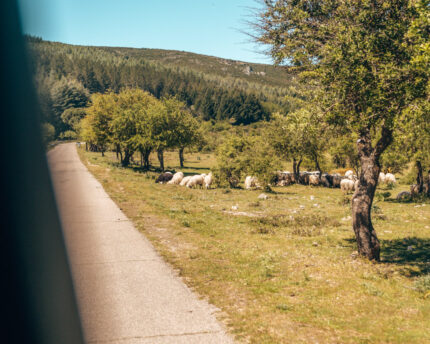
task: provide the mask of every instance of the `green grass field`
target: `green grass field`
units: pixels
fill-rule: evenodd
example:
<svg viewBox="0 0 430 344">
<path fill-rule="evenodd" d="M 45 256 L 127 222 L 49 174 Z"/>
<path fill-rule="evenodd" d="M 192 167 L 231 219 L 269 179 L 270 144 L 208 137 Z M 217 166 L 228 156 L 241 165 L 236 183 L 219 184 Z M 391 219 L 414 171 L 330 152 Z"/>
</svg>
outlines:
<svg viewBox="0 0 430 344">
<path fill-rule="evenodd" d="M 399 191 L 408 190 L 408 185 L 399 185 L 393 190 L 379 190 L 374 208 L 374 224 L 382 245 L 382 263 L 371 263 L 353 255 L 356 248 L 351 223 L 349 203 L 340 190 L 296 185 L 274 189 L 267 200 L 258 200 L 259 191 L 221 189 L 201 190 L 153 183 L 156 173 L 143 173 L 137 168 L 120 168 L 113 154 L 109 153 L 106 157 L 80 149 L 79 153 L 83 161 L 119 206 L 134 222 L 137 228 L 151 240 L 162 256 L 179 271 L 185 282 L 202 296 L 222 310 L 218 315 L 239 342 L 252 343 L 430 343 L 430 208 L 430 204 L 398 203 L 392 200 Z M 187 154 L 185 173 L 203 173 L 214 164 L 213 155 L 200 154 Z M 179 170 L 176 153 L 167 153 L 166 166 Z M 384 200 L 382 192 L 389 192 L 393 195 Z"/>
</svg>

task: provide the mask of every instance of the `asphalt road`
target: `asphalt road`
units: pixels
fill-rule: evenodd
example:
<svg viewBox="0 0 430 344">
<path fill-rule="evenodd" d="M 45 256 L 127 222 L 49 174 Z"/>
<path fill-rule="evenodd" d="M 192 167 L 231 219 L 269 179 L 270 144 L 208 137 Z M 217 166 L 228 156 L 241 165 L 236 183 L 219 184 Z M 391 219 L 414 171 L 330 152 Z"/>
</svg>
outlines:
<svg viewBox="0 0 430 344">
<path fill-rule="evenodd" d="M 79 159 L 74 143 L 58 145 L 49 152 L 48 156 L 65 237 L 70 259 L 82 322 L 87 343 L 115 343 L 128 344 L 147 343 L 156 344 L 161 343 L 190 344 L 233 343 L 232 339 L 225 332 L 214 316 L 215 308 L 197 297 L 181 280 L 156 252 L 147 239 L 139 232 L 105 192 L 100 184 L 89 172 Z"/>
</svg>

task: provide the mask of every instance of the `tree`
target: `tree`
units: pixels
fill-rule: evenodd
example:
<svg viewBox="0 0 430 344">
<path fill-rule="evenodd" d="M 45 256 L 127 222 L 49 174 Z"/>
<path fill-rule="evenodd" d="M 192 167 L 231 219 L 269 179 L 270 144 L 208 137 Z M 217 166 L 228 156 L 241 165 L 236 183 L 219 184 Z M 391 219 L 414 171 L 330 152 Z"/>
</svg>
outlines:
<svg viewBox="0 0 430 344">
<path fill-rule="evenodd" d="M 426 167 L 430 170 L 430 103 L 426 100 L 421 102 L 416 102 L 409 107 L 398 120 L 399 124 L 394 136 L 397 145 L 400 146 L 398 151 L 407 156 L 407 158 L 413 161 L 417 172 L 416 183 L 418 187 L 417 193 L 424 193 L 424 170 Z M 430 197 L 430 188 L 427 186 L 427 196 Z M 430 179 L 426 182 L 430 185 Z"/>
<path fill-rule="evenodd" d="M 315 169 L 321 172 L 320 162 L 322 158 L 323 148 L 326 141 L 324 137 L 324 133 L 325 129 L 321 121 L 321 115 L 317 109 L 303 108 L 295 112 L 284 116 L 279 114 L 275 114 L 272 122 L 268 129 L 266 136 L 268 140 L 279 156 L 286 160 L 293 160 L 293 171 L 296 181 L 300 181 L 300 167 L 305 157 L 309 158 L 315 165 Z"/>
<path fill-rule="evenodd" d="M 85 108 L 68 108 L 63 112 L 61 116 L 61 120 L 68 126 L 66 130 L 72 130 L 76 132 L 78 131 L 79 127 L 79 123 L 86 115 L 86 113 Z"/>
<path fill-rule="evenodd" d="M 358 155 L 355 144 L 354 133 L 342 133 L 334 132 L 332 138 L 328 141 L 329 151 L 333 162 L 337 168 L 345 168 L 349 167 L 355 169 L 357 176 L 359 173 L 360 162 Z"/>
<path fill-rule="evenodd" d="M 276 156 L 272 148 L 262 136 L 249 137 L 233 135 L 226 139 L 223 143 L 218 146 L 216 154 L 217 160 L 217 164 L 214 170 L 217 182 L 222 186 L 228 186 L 234 188 L 238 187 L 240 180 L 245 178 L 248 174 L 257 177 L 260 183 L 267 187 L 272 182 L 275 176 L 274 172 L 279 165 L 279 160 Z"/>
<path fill-rule="evenodd" d="M 54 113 L 58 120 L 57 134 L 63 131 L 70 129 L 65 122 L 61 121 L 61 116 L 66 109 L 73 108 L 81 108 L 86 107 L 89 99 L 89 94 L 88 90 L 84 88 L 82 84 L 76 80 L 63 78 L 59 81 L 53 84 L 51 92 L 52 102 L 52 106 Z"/>
<path fill-rule="evenodd" d="M 91 99 L 90 106 L 86 109 L 87 115 L 82 121 L 82 126 L 83 130 L 82 135 L 83 139 L 91 145 L 91 150 L 100 151 L 103 157 L 111 140 L 112 133 L 110 124 L 115 110 L 116 102 L 115 103 L 116 96 L 113 92 L 106 94 L 92 94 Z"/>
<path fill-rule="evenodd" d="M 184 168 L 184 151 L 186 147 L 189 147 L 194 145 L 201 141 L 201 133 L 199 130 L 199 124 L 197 121 L 186 108 L 186 104 L 174 98 L 164 99 L 164 105 L 166 106 L 168 115 L 171 119 L 169 121 L 173 135 L 171 139 L 170 146 L 178 147 L 180 167 Z"/>
<path fill-rule="evenodd" d="M 124 89 L 118 94 L 110 94 L 114 99 L 115 105 L 113 111 L 110 125 L 111 137 L 111 141 L 115 146 L 121 158 L 121 162 L 122 166 L 129 166 L 131 158 L 136 150 L 139 149 L 142 142 L 135 136 L 143 134 L 138 130 L 143 125 L 147 125 L 148 109 L 154 104 L 159 102 L 155 98 L 148 93 L 139 89 Z"/>
<path fill-rule="evenodd" d="M 373 260 L 380 260 L 380 244 L 371 221 L 371 209 L 380 170 L 380 157 L 392 141 L 396 120 L 410 103 L 426 96 L 430 70 L 429 59 L 430 49 L 421 49 L 429 30 L 414 29 L 414 25 L 428 29 L 427 23 L 416 23 L 423 17 L 428 18 L 429 11 L 428 0 L 415 1 L 405 0 L 352 0 L 338 1 L 328 0 L 310 1 L 264 0 L 265 5 L 256 24 L 258 42 L 270 45 L 270 54 L 277 63 L 288 63 L 301 71 L 303 76 L 315 81 L 320 91 L 319 98 L 328 122 L 336 126 L 346 127 L 357 135 L 356 143 L 361 169 L 358 186 L 352 198 L 353 229 L 356 237 L 359 254 Z"/>
<path fill-rule="evenodd" d="M 49 123 L 43 123 L 41 124 L 42 136 L 43 142 L 46 147 L 50 141 L 54 140 L 55 136 L 55 128 Z"/>
</svg>

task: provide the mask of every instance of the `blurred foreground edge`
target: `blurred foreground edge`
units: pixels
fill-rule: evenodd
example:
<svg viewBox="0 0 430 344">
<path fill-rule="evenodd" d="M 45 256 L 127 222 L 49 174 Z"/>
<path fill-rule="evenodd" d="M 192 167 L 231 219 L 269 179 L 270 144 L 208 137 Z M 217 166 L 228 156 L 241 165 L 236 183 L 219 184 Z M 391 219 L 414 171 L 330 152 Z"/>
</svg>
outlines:
<svg viewBox="0 0 430 344">
<path fill-rule="evenodd" d="M 1 225 L 0 238 L 1 292 L 0 296 L 1 322 L 0 343 L 26 343 L 79 344 L 84 342 L 62 233 L 56 207 L 44 149 L 41 140 L 38 106 L 28 66 L 24 41 L 21 30 L 17 2 L 13 0 L 1 0 L 0 4 L 1 50 L 1 98 L 0 153 L 1 162 L 0 184 L 1 210 L 0 217 Z"/>
</svg>

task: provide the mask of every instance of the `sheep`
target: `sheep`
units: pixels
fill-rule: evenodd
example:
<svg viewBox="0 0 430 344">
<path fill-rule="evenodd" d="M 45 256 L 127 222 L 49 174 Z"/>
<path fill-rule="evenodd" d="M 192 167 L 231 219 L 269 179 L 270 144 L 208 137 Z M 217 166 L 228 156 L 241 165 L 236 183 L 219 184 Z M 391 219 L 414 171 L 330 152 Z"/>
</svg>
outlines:
<svg viewBox="0 0 430 344">
<path fill-rule="evenodd" d="M 354 171 L 350 170 L 347 170 L 344 175 L 348 178 L 351 179 L 351 178 L 354 174 Z"/>
<path fill-rule="evenodd" d="M 385 173 L 381 172 L 380 173 L 378 179 L 379 184 L 381 184 L 385 183 L 386 176 Z"/>
<path fill-rule="evenodd" d="M 308 172 L 300 172 L 299 175 L 299 183 L 305 185 L 309 185 L 309 179 L 310 173 Z"/>
<path fill-rule="evenodd" d="M 179 184 L 181 186 L 186 186 L 189 181 L 192 177 L 193 176 L 186 176 L 186 178 L 185 176 Z"/>
<path fill-rule="evenodd" d="M 173 174 L 170 172 L 164 172 L 159 175 L 155 181 L 155 183 L 159 183 L 162 184 L 168 182 L 173 178 Z"/>
<path fill-rule="evenodd" d="M 321 184 L 325 187 L 332 187 L 333 185 L 333 175 L 327 174 L 328 173 L 323 173 L 321 176 L 320 180 Z"/>
<path fill-rule="evenodd" d="M 256 177 L 251 176 L 247 176 L 245 180 L 245 189 L 250 190 L 248 189 L 255 188 L 259 188 L 260 186 Z"/>
<path fill-rule="evenodd" d="M 206 189 L 210 189 L 211 183 L 212 185 L 213 177 L 213 176 L 211 172 L 209 174 L 204 177 L 204 185 Z"/>
<path fill-rule="evenodd" d="M 396 183 L 396 179 L 394 175 L 390 173 L 387 173 L 385 176 L 385 183 L 389 185 L 395 185 Z"/>
<path fill-rule="evenodd" d="M 200 174 L 202 175 L 195 175 L 191 177 L 191 179 L 187 182 L 186 186 L 187 188 L 191 188 L 199 186 L 202 187 L 204 183 L 205 176 L 207 176 L 204 174 Z"/>
<path fill-rule="evenodd" d="M 293 176 L 291 172 L 285 171 L 284 172 L 278 171 L 277 174 L 276 181 L 276 185 L 279 186 L 285 186 L 289 185 L 293 183 Z"/>
<path fill-rule="evenodd" d="M 316 186 L 318 186 L 320 184 L 320 180 L 318 176 L 314 174 L 310 174 L 309 177 L 309 185 Z"/>
<path fill-rule="evenodd" d="M 343 192 L 347 194 L 347 193 L 351 191 L 351 192 L 354 191 L 355 185 L 354 181 L 348 178 L 344 178 L 340 183 L 340 187 Z"/>
<path fill-rule="evenodd" d="M 182 180 L 183 180 L 184 176 L 183 172 L 178 172 L 174 174 L 173 177 L 167 184 L 174 185 L 179 185 Z"/>
<path fill-rule="evenodd" d="M 334 174 L 333 177 L 333 181 L 332 183 L 334 188 L 340 188 L 341 186 L 341 182 L 343 179 L 344 178 L 337 174 Z"/>
</svg>

